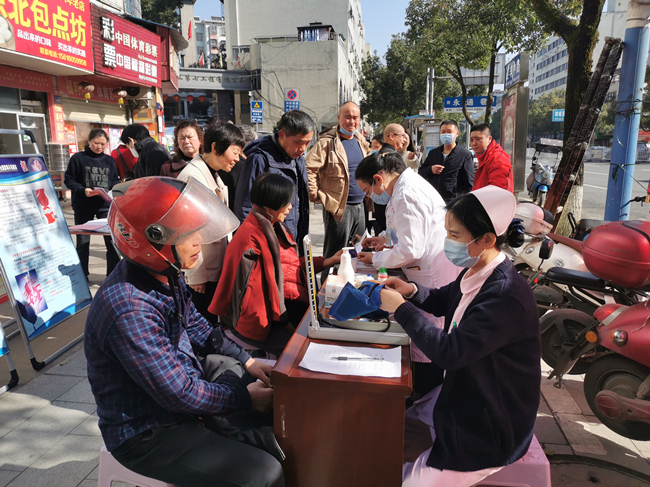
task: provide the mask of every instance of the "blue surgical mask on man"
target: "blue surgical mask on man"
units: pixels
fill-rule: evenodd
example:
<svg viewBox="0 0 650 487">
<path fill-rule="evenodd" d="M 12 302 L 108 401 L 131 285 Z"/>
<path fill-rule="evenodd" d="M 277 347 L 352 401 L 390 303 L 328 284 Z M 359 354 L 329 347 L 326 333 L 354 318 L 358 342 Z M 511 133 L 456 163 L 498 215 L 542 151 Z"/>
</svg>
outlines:
<svg viewBox="0 0 650 487">
<path fill-rule="evenodd" d="M 354 132 L 350 132 L 343 127 L 341 126 L 339 129 L 344 135 L 349 136 L 354 136 L 358 131 L 359 133 L 359 128 L 355 129 Z"/>
<path fill-rule="evenodd" d="M 477 240 L 476 238 L 470 242 L 458 242 L 448 238 L 445 238 L 444 247 L 444 252 L 449 261 L 458 267 L 472 268 L 478 262 L 483 252 L 475 257 L 469 256 L 468 245 Z"/>
<path fill-rule="evenodd" d="M 443 145 L 449 145 L 453 143 L 455 139 L 455 138 L 454 134 L 446 133 L 442 134 L 440 134 L 440 140 Z"/>
<path fill-rule="evenodd" d="M 373 201 L 374 202 L 381 205 L 387 205 L 390 201 L 390 196 L 383 188 L 383 182 L 382 185 L 382 189 L 383 191 L 381 195 L 377 195 L 373 190 L 374 186 L 374 178 L 372 183 L 371 188 L 370 196 Z"/>
<path fill-rule="evenodd" d="M 375 154 L 379 151 L 377 150 L 371 150 L 370 152 L 371 156 L 373 154 Z"/>
</svg>

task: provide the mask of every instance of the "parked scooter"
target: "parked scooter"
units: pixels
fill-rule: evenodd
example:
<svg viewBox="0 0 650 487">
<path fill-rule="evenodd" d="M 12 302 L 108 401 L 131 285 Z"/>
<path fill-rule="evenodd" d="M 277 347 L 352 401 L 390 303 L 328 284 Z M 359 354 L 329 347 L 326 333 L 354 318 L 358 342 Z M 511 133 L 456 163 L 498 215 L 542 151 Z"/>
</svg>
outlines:
<svg viewBox="0 0 650 487">
<path fill-rule="evenodd" d="M 650 440 L 650 345 L 650 326 L 645 325 L 650 319 L 650 304 L 646 302 L 629 307 L 618 304 L 610 304 L 600 307 L 595 313 L 593 323 L 582 331 L 579 337 L 560 359 L 549 378 L 556 376 L 561 384 L 562 375 L 570 371 L 587 355 L 592 355 L 592 362 L 586 370 L 584 385 L 584 392 L 590 408 L 603 424 L 617 433 L 628 438 L 645 441 Z"/>
<path fill-rule="evenodd" d="M 587 332 L 597 326 L 601 320 L 598 315 L 598 310 L 607 309 L 606 306 L 633 306 L 647 302 L 650 282 L 650 223 L 641 221 L 610 222 L 596 228 L 582 246 L 586 266 L 592 273 L 568 272 L 564 269 L 551 269 L 545 276 L 572 288 L 579 287 L 582 292 L 597 292 L 605 298 L 599 301 L 604 307 L 599 307 L 593 311 L 576 309 L 557 308 L 544 315 L 540 321 L 542 332 L 542 357 L 547 364 L 562 371 L 562 358 L 582 340 Z M 594 351 L 593 347 L 576 356 L 571 366 L 561 373 L 583 374 L 590 368 L 598 356 L 598 350 Z"/>
<path fill-rule="evenodd" d="M 561 158 L 563 141 L 559 140 L 542 138 L 535 146 L 535 152 L 532 158 L 532 172 L 527 179 L 527 189 L 534 203 L 543 206 L 556 173 L 556 168 L 558 163 Z"/>
</svg>

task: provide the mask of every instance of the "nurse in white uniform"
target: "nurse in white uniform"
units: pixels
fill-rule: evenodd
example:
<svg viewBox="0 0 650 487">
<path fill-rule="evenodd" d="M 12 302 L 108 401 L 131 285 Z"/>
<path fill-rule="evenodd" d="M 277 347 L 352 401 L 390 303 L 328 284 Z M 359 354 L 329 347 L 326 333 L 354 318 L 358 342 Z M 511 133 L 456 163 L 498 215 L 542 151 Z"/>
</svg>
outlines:
<svg viewBox="0 0 650 487">
<path fill-rule="evenodd" d="M 408 280 L 426 287 L 441 287 L 455 280 L 461 270 L 447 259 L 444 252 L 445 231 L 445 203 L 437 191 L 424 179 L 411 169 L 406 167 L 401 156 L 397 153 L 388 152 L 380 155 L 374 154 L 363 159 L 354 174 L 360 188 L 378 204 L 386 205 L 387 230 L 378 236 L 365 239 L 362 246 L 376 249 L 374 253 L 361 253 L 357 258 L 363 262 L 376 268 L 401 268 Z M 418 393 L 426 393 L 430 388 L 419 380 L 427 377 L 426 366 L 416 365 L 414 390 Z M 418 364 L 431 363 L 428 358 L 412 345 L 412 360 Z M 431 321 L 441 329 L 444 325 L 444 317 L 431 317 Z"/>
</svg>

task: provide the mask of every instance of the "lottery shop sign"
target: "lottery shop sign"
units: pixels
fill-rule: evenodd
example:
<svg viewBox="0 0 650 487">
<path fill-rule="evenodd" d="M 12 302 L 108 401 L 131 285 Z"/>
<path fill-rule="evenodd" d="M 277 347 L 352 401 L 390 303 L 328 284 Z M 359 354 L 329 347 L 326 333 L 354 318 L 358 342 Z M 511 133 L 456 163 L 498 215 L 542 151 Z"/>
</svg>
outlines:
<svg viewBox="0 0 650 487">
<path fill-rule="evenodd" d="M 93 51 L 96 73 L 142 85 L 161 87 L 161 74 L 160 70 L 161 50 L 161 40 L 159 36 L 129 21 L 93 5 L 91 14 L 93 30 L 97 39 L 93 46 Z"/>
<path fill-rule="evenodd" d="M 93 68 L 91 44 L 92 44 L 89 0 L 0 0 L 0 48 L 33 56 L 91 72 Z"/>
</svg>

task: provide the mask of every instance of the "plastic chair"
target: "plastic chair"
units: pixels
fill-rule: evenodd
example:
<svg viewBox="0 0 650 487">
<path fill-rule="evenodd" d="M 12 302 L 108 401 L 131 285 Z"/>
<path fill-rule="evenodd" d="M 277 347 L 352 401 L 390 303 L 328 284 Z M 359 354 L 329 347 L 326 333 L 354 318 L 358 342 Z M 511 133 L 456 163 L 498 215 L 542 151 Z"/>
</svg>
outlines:
<svg viewBox="0 0 650 487">
<path fill-rule="evenodd" d="M 514 463 L 505 467 L 491 476 L 487 477 L 472 487 L 502 487 L 551 487 L 551 481 L 550 464 L 544 452 L 535 436 L 533 436 L 528 452 L 521 459 Z"/>
<path fill-rule="evenodd" d="M 98 483 L 98 487 L 111 487 L 112 481 L 120 481 L 135 485 L 139 487 L 177 487 L 173 484 L 170 484 L 143 476 L 131 471 L 122 465 L 106 450 L 105 446 L 101 447 L 100 454 Z"/>
</svg>

